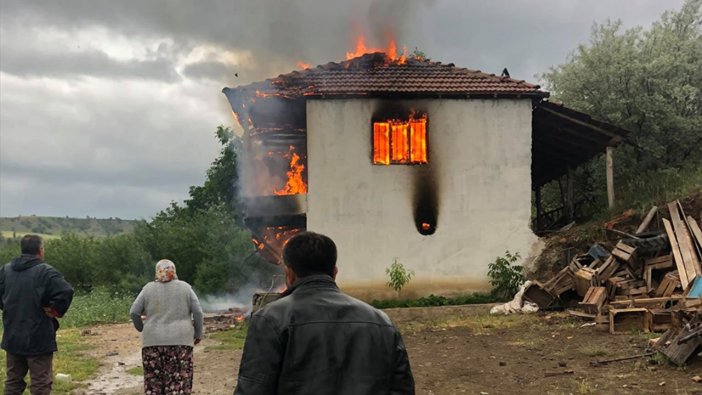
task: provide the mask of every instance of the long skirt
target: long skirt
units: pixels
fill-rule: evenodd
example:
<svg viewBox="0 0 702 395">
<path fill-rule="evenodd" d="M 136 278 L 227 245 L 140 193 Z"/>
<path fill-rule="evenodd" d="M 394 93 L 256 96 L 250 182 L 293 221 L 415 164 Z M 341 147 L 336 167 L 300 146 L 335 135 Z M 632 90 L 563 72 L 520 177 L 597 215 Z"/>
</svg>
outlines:
<svg viewBox="0 0 702 395">
<path fill-rule="evenodd" d="M 144 373 L 144 394 L 151 395 L 191 394 L 192 389 L 193 369 L 193 347 L 179 345 L 177 346 L 151 346 L 142 348 L 142 358 Z"/>
</svg>

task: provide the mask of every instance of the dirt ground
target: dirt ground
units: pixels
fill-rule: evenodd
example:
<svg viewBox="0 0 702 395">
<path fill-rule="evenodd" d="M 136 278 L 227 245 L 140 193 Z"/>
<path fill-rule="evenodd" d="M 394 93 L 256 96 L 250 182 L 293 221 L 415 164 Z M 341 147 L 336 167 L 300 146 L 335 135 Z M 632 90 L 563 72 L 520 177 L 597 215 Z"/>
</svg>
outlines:
<svg viewBox="0 0 702 395">
<path fill-rule="evenodd" d="M 499 317 L 487 315 L 489 306 L 462 306 L 429 308 L 393 309 L 386 311 L 401 329 L 410 357 L 418 394 L 661 394 L 702 394 L 702 385 L 694 382 L 691 377 L 702 374 L 702 358 L 696 356 L 686 368 L 677 368 L 656 357 L 642 358 L 595 367 L 590 365 L 591 361 L 636 355 L 644 352 L 649 334 L 611 335 L 602 328 L 591 327 L 562 313 L 541 313 L 532 315 Z M 84 334 L 97 347 L 91 352 L 104 363 L 97 377 L 88 383 L 88 388 L 77 392 L 84 394 L 141 394 L 141 377 L 125 372 L 140 364 L 139 336 L 130 324 L 93 327 Z M 196 349 L 194 394 L 232 394 L 242 350 L 226 351 L 211 348 L 217 341 L 207 338 Z"/>
</svg>

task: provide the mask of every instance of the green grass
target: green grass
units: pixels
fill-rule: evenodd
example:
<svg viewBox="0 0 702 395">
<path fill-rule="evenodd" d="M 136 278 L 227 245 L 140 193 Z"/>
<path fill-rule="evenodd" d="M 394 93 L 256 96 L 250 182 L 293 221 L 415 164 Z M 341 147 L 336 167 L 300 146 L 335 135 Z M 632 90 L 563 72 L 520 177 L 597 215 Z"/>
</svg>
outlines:
<svg viewBox="0 0 702 395">
<path fill-rule="evenodd" d="M 218 350 L 236 350 L 243 349 L 244 343 L 248 329 L 248 325 L 244 324 L 244 325 L 233 328 L 225 331 L 217 332 L 208 337 L 221 343 L 213 346 L 208 346 L 207 349 Z"/>
<path fill-rule="evenodd" d="M 143 366 L 137 366 L 127 370 L 127 373 L 132 375 L 139 376 L 143 376 L 144 370 L 143 371 Z"/>
<path fill-rule="evenodd" d="M 81 337 L 79 329 L 61 329 L 57 335 L 57 340 L 59 351 L 54 354 L 53 367 L 54 376 L 58 373 L 69 374 L 72 378 L 71 382 L 60 382 L 54 379 L 52 394 L 69 394 L 72 390 L 81 386 L 76 382 L 86 380 L 96 373 L 100 363 L 95 359 L 86 355 L 91 346 Z M 0 355 L 0 392 L 4 393 L 4 380 L 6 373 L 5 353 L 3 351 Z M 24 393 L 29 394 L 28 390 Z"/>
<path fill-rule="evenodd" d="M 60 320 L 62 326 L 69 327 L 76 327 L 96 324 L 99 323 L 119 323 L 129 321 L 129 310 L 134 298 L 131 294 L 114 292 L 101 288 L 98 288 L 87 294 L 80 294 L 75 296 L 71 306 L 64 318 Z"/>
</svg>

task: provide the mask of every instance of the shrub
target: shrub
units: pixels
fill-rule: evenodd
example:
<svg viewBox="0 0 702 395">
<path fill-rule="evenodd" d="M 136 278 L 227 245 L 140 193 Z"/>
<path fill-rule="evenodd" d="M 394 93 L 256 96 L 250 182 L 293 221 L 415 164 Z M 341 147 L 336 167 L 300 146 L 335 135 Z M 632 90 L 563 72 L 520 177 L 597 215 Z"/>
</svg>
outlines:
<svg viewBox="0 0 702 395">
<path fill-rule="evenodd" d="M 517 292 L 520 286 L 525 280 L 523 273 L 523 266 L 513 264 L 520 259 L 519 253 L 511 254 L 508 250 L 503 257 L 497 257 L 496 260 L 488 265 L 488 273 L 489 281 L 492 287 L 492 294 L 499 299 L 509 299 Z"/>
<path fill-rule="evenodd" d="M 401 300 L 373 300 L 370 304 L 375 307 L 383 309 L 388 308 L 422 307 L 457 305 L 478 304 L 491 303 L 496 301 L 496 298 L 492 295 L 474 293 L 451 298 L 431 294 L 431 295 L 417 299 Z"/>
<path fill-rule="evenodd" d="M 401 290 L 411 279 L 414 275 L 414 272 L 405 268 L 398 260 L 398 258 L 394 258 L 393 262 L 390 267 L 385 269 L 385 271 L 389 278 L 389 281 L 385 284 L 397 292 L 399 297 Z"/>
</svg>

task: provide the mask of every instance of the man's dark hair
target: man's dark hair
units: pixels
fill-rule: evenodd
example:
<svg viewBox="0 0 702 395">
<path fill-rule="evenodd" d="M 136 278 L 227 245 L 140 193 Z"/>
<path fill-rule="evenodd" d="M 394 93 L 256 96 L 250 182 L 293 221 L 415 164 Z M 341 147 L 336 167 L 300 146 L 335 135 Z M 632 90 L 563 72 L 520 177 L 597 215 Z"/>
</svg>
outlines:
<svg viewBox="0 0 702 395">
<path fill-rule="evenodd" d="M 312 232 L 303 232 L 294 236 L 287 241 L 283 251 L 283 256 L 284 264 L 290 267 L 298 277 L 303 277 L 316 274 L 325 274 L 332 275 L 336 265 L 337 255 L 337 249 L 335 243 L 328 237 L 324 235 Z"/>
<path fill-rule="evenodd" d="M 40 250 L 43 245 L 43 241 L 41 237 L 37 235 L 31 234 L 27 234 L 22 238 L 20 243 L 21 247 L 21 254 L 35 255 L 39 254 Z"/>
</svg>

